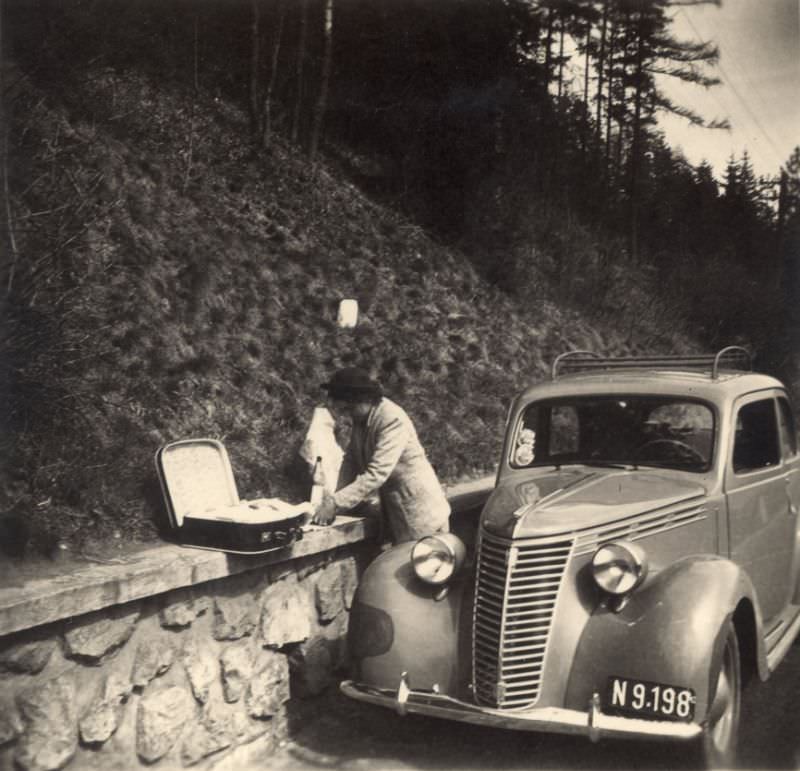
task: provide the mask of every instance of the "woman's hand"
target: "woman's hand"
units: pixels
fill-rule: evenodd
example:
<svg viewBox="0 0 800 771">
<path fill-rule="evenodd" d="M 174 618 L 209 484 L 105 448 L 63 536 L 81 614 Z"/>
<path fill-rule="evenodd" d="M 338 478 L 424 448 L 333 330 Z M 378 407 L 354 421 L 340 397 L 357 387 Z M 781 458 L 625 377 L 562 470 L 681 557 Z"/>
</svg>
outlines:
<svg viewBox="0 0 800 771">
<path fill-rule="evenodd" d="M 333 495 L 325 491 L 322 501 L 311 519 L 312 524 L 325 526 L 329 525 L 334 521 L 336 514 L 336 507 Z"/>
</svg>

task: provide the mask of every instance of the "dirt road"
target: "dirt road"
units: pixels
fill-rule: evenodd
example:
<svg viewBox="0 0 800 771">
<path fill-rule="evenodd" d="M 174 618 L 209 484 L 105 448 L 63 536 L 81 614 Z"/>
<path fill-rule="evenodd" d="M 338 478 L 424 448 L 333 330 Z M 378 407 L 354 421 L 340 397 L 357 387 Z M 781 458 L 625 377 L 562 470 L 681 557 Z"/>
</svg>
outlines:
<svg viewBox="0 0 800 771">
<path fill-rule="evenodd" d="M 684 769 L 693 767 L 682 745 L 638 742 L 601 742 L 595 745 L 587 740 L 561 736 L 506 731 L 414 716 L 400 718 L 390 711 L 353 702 L 332 689 L 312 709 L 306 708 L 291 718 L 293 741 L 268 763 L 269 771 L 308 771 L 312 769 L 333 768 L 351 771 L 392 771 L 396 770 L 431 771 L 485 769 L 589 769 L 601 771 L 623 769 Z M 757 685 L 746 696 L 740 742 L 742 767 L 746 769 L 800 769 L 800 645 L 795 645 L 769 682 Z"/>
</svg>

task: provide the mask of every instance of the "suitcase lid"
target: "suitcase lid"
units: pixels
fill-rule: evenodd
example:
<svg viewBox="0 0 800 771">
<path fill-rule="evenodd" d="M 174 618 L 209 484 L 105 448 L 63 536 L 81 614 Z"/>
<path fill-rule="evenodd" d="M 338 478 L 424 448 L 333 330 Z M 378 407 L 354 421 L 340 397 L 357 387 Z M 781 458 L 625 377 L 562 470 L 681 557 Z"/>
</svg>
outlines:
<svg viewBox="0 0 800 771">
<path fill-rule="evenodd" d="M 171 523 L 176 528 L 182 527 L 184 516 L 191 514 L 198 517 L 204 511 L 239 505 L 240 501 L 228 455 L 224 445 L 216 440 L 204 438 L 175 441 L 162 446 L 156 453 L 156 467 Z"/>
</svg>

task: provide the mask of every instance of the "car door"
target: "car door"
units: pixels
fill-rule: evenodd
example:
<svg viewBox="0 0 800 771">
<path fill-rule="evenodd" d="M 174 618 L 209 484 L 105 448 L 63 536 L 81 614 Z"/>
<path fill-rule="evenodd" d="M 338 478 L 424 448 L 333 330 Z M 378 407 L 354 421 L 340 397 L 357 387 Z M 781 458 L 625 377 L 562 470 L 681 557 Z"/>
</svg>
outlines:
<svg viewBox="0 0 800 771">
<path fill-rule="evenodd" d="M 726 486 L 730 558 L 746 570 L 755 587 L 763 618 L 767 625 L 783 610 L 789 598 L 793 565 L 797 513 L 789 494 L 797 472 L 796 461 L 787 462 L 783 459 L 778 413 L 777 392 L 759 392 L 739 398 L 734 405 L 733 424 L 735 428 L 730 445 L 726 473 Z"/>
<path fill-rule="evenodd" d="M 783 462 L 786 468 L 786 493 L 791 517 L 795 523 L 795 555 L 791 571 L 790 590 L 797 585 L 798 572 L 800 568 L 798 561 L 798 535 L 797 530 L 800 507 L 800 454 L 798 444 L 797 428 L 793 409 L 785 395 L 778 395 L 777 399 L 779 428 L 781 440 Z"/>
</svg>

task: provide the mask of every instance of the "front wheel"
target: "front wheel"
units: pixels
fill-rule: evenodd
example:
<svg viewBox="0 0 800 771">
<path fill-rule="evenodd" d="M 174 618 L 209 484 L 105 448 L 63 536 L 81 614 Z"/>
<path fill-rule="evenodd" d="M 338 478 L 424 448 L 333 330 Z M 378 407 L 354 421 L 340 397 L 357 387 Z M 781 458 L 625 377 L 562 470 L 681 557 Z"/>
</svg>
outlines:
<svg viewBox="0 0 800 771">
<path fill-rule="evenodd" d="M 741 705 L 742 683 L 741 666 L 738 639 L 733 623 L 729 621 L 725 631 L 725 644 L 718 671 L 713 698 L 698 748 L 701 761 L 704 767 L 710 769 L 729 768 L 734 760 L 738 735 Z"/>
</svg>

